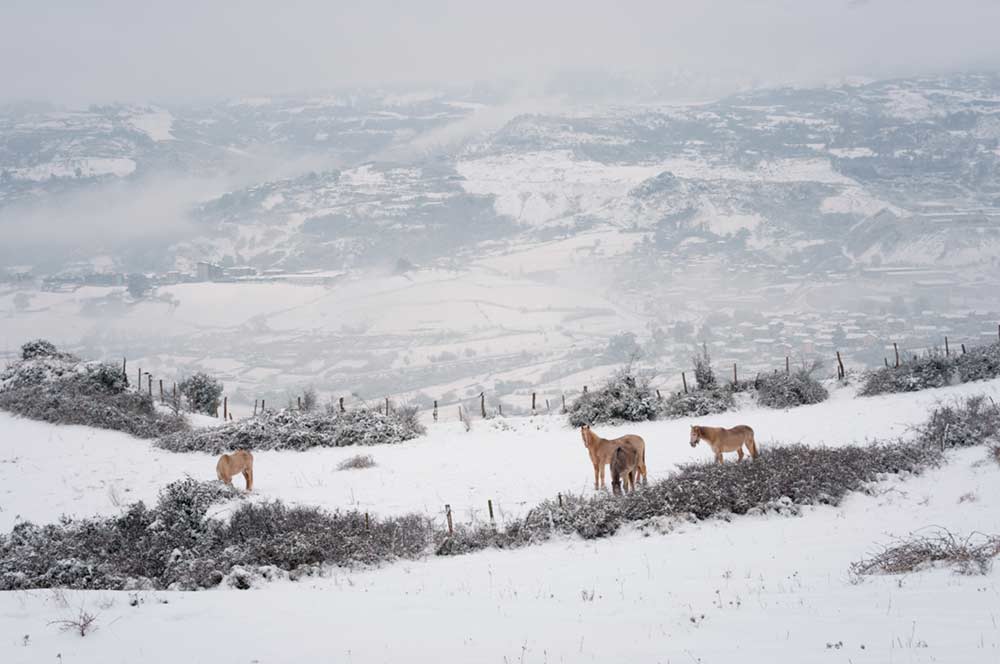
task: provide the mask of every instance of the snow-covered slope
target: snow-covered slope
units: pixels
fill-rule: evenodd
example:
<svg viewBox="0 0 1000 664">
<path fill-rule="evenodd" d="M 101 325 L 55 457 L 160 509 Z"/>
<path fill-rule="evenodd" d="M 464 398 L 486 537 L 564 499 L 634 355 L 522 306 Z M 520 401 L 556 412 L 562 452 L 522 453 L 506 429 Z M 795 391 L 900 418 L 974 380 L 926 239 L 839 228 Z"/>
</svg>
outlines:
<svg viewBox="0 0 1000 664">
<path fill-rule="evenodd" d="M 961 577 L 944 568 L 898 577 L 849 578 L 847 566 L 898 536 L 935 525 L 960 533 L 1000 533 L 1000 469 L 980 447 L 949 453 L 948 464 L 918 478 L 886 480 L 872 495 L 850 495 L 839 507 L 807 507 L 800 516 L 746 516 L 696 523 L 667 523 L 597 541 L 566 539 L 526 549 L 400 563 L 373 570 L 330 570 L 326 576 L 295 583 L 281 580 L 249 591 L 226 589 L 194 593 L 26 592 L 0 594 L 0 654 L 5 662 L 39 662 L 56 657 L 84 663 L 206 661 L 243 661 L 276 662 L 334 657 L 348 661 L 594 661 L 623 656 L 638 661 L 741 661 L 920 662 L 991 662 L 1000 648 L 1000 631 L 991 615 L 997 603 L 998 570 L 984 577 Z M 587 491 L 590 465 L 576 432 L 549 419 L 510 419 L 510 431 L 477 421 L 469 434 L 446 422 L 434 427 L 426 438 L 392 448 L 370 448 L 379 466 L 361 471 L 332 471 L 336 462 L 357 450 L 259 453 L 256 464 L 257 501 L 274 497 L 332 508 L 355 506 L 378 513 L 426 511 L 440 520 L 443 503 L 451 503 L 457 521 L 484 520 L 485 498 L 492 498 L 502 520 L 559 491 Z M 158 487 L 186 472 L 197 478 L 212 478 L 214 458 L 152 451 L 148 443 L 112 433 L 27 422 L 0 415 L 5 445 L 0 463 L 3 529 L 24 518 L 50 522 L 59 512 L 116 514 L 120 504 L 153 497 Z M 825 404 L 783 412 L 750 410 L 711 418 L 716 424 L 751 423 L 765 446 L 780 441 L 835 445 L 906 433 L 938 400 L 976 392 L 1000 397 L 1000 380 L 913 394 L 857 399 L 844 389 Z M 651 476 L 663 476 L 676 462 L 707 458 L 707 451 L 688 447 L 685 421 L 607 428 L 608 435 L 630 430 L 646 436 Z M 96 630 L 83 639 L 52 622 L 75 617 L 83 609 L 97 615 Z"/>
</svg>

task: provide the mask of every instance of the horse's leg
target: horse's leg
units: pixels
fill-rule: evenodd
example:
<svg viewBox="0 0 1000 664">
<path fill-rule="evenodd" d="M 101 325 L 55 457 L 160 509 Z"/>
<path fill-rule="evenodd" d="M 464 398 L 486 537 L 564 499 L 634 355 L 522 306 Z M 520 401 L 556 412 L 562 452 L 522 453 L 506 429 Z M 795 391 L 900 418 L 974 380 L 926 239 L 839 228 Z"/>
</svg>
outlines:
<svg viewBox="0 0 1000 664">
<path fill-rule="evenodd" d="M 744 454 L 742 446 L 741 447 L 737 449 L 738 457 L 738 462 L 742 461 L 744 457 Z"/>
<path fill-rule="evenodd" d="M 244 477 L 246 484 L 246 490 L 251 492 L 253 483 L 253 475 L 252 468 L 246 468 L 242 473 Z"/>
<path fill-rule="evenodd" d="M 600 488 L 605 489 L 606 487 L 606 462 L 601 461 L 600 464 Z"/>
<path fill-rule="evenodd" d="M 715 454 L 715 459 L 718 465 L 723 463 L 723 455 L 721 451 L 716 451 Z"/>
<path fill-rule="evenodd" d="M 595 461 L 593 465 L 594 471 L 594 489 L 597 490 L 599 489 L 599 463 Z"/>
<path fill-rule="evenodd" d="M 643 485 L 647 485 L 648 483 L 647 471 L 645 462 L 644 449 L 640 457 L 638 466 L 635 475 L 637 481 L 640 473 L 642 477 Z"/>
</svg>

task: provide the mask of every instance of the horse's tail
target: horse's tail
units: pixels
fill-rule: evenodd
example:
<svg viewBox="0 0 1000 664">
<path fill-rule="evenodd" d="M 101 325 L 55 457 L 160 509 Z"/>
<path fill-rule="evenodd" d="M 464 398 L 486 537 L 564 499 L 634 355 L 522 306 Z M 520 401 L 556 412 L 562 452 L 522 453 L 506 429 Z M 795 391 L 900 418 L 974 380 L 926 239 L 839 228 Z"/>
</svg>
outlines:
<svg viewBox="0 0 1000 664">
<path fill-rule="evenodd" d="M 642 480 L 644 485 L 648 483 L 645 456 L 645 445 L 643 445 L 641 452 L 639 456 L 639 461 L 638 474 L 642 474 Z"/>
<path fill-rule="evenodd" d="M 753 429 L 750 429 L 747 445 L 751 458 L 756 459 L 759 454 L 756 446 Z"/>
</svg>

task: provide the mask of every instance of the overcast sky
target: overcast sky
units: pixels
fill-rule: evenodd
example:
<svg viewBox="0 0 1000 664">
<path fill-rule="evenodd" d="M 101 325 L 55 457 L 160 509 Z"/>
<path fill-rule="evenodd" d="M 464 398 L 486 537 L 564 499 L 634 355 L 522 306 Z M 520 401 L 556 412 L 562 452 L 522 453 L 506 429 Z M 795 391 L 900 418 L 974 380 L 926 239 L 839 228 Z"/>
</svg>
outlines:
<svg viewBox="0 0 1000 664">
<path fill-rule="evenodd" d="M 707 74 L 720 73 L 763 82 L 821 82 L 849 75 L 886 76 L 1000 66 L 996 27 L 1000 22 L 1000 0 L 676 0 L 596 2 L 581 0 L 422 0 L 418 2 L 303 0 L 219 2 L 187 0 L 154 3 L 131 0 L 1 0 L 0 5 L 0 100 L 43 99 L 73 103 L 183 99 L 313 90 L 351 84 L 459 82 L 503 78 L 525 83 L 537 82 L 562 69 L 598 69 L 649 72 L 679 68 Z"/>
</svg>

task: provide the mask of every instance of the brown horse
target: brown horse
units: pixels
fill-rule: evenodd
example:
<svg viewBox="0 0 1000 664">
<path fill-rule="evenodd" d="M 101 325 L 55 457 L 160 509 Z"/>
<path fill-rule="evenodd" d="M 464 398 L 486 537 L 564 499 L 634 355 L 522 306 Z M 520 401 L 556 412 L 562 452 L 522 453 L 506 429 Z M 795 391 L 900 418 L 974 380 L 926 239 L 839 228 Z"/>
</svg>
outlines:
<svg viewBox="0 0 1000 664">
<path fill-rule="evenodd" d="M 719 427 L 691 426 L 690 446 L 695 447 L 700 440 L 705 440 L 712 449 L 715 455 L 716 462 L 721 464 L 723 460 L 723 453 L 736 451 L 738 455 L 738 461 L 742 461 L 744 454 L 742 449 L 745 444 L 751 457 L 755 459 L 759 456 L 755 442 L 753 429 L 745 425 L 739 425 L 728 429 Z"/>
<path fill-rule="evenodd" d="M 590 456 L 594 470 L 594 489 L 605 488 L 605 466 L 609 464 L 617 447 L 627 445 L 632 447 L 638 455 L 638 470 L 643 477 L 644 485 L 647 480 L 644 450 L 645 446 L 644 440 L 639 435 L 628 435 L 611 440 L 604 439 L 594 433 L 588 425 L 584 425 L 581 429 L 581 435 L 585 446 Z"/>
<path fill-rule="evenodd" d="M 634 491 L 639 472 L 638 468 L 639 456 L 632 445 L 621 445 L 616 448 L 611 458 L 611 474 L 613 495 L 622 495 L 622 480 L 624 477 L 624 489 L 626 493 Z"/>
<path fill-rule="evenodd" d="M 246 483 L 246 490 L 251 492 L 253 484 L 253 456 L 249 451 L 243 450 L 238 450 L 230 454 L 222 454 L 217 464 L 217 478 L 228 485 L 232 485 L 232 478 L 238 474 L 242 474 Z"/>
</svg>

